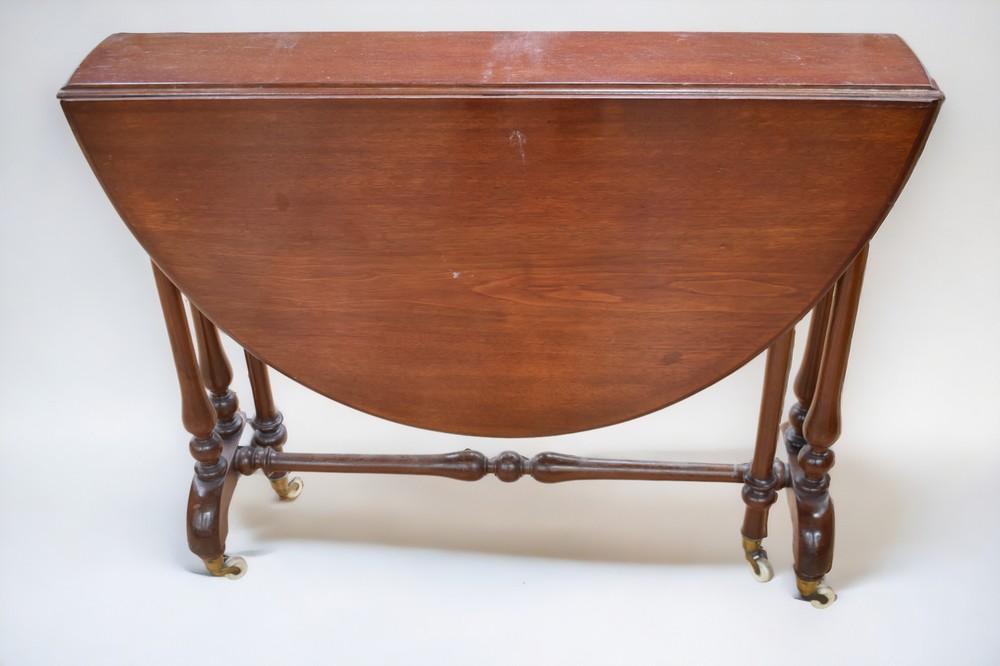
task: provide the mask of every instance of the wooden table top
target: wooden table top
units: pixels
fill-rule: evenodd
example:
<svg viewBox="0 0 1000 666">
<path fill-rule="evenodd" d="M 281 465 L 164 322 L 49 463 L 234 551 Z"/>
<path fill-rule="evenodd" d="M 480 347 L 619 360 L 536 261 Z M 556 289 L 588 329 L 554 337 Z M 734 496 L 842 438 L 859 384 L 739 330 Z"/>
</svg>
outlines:
<svg viewBox="0 0 1000 666">
<path fill-rule="evenodd" d="M 450 32 L 388 33 L 114 34 L 95 49 L 74 74 L 63 94 L 70 97 L 103 89 L 143 88 L 148 95 L 152 89 L 215 89 L 219 93 L 264 93 L 276 88 L 345 88 L 500 87 L 593 86 L 629 88 L 688 88 L 702 86 L 860 89 L 929 91 L 935 88 L 918 60 L 898 36 L 877 34 L 820 34 L 532 32 L 526 33 Z"/>
<path fill-rule="evenodd" d="M 762 351 L 804 316 L 871 238 L 901 192 L 932 125 L 943 96 L 897 36 L 652 33 L 344 33 L 340 34 L 112 35 L 88 57 L 60 94 L 67 117 L 95 173 L 122 218 L 159 267 L 219 327 L 272 367 L 329 397 L 388 419 L 449 432 L 501 436 L 551 435 L 613 424 L 661 408 L 723 378 Z"/>
</svg>

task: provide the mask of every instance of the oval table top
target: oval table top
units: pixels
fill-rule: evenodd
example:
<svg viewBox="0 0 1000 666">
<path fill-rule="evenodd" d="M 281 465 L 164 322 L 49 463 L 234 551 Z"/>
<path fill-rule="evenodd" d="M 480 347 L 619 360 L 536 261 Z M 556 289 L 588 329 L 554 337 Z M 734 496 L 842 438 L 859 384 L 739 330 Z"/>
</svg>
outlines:
<svg viewBox="0 0 1000 666">
<path fill-rule="evenodd" d="M 425 33 L 380 35 L 115 35 L 91 55 L 61 94 L 65 111 L 91 165 L 121 216 L 157 265 L 221 329 L 278 371 L 336 400 L 387 419 L 441 431 L 494 436 L 550 435 L 609 425 L 665 407 L 719 380 L 754 357 L 803 317 L 871 238 L 905 184 L 943 97 L 900 39 L 883 35 L 769 35 Z"/>
</svg>

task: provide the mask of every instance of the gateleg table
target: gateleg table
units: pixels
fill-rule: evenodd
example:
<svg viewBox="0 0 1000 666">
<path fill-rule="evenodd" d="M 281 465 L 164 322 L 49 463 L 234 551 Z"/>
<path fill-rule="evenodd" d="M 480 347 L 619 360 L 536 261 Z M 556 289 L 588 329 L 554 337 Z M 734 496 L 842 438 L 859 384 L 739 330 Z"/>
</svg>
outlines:
<svg viewBox="0 0 1000 666">
<path fill-rule="evenodd" d="M 836 598 L 823 578 L 832 568 L 834 516 L 828 488 L 840 423 L 840 403 L 869 241 L 893 206 L 919 156 L 944 96 L 909 49 L 897 36 L 867 34 L 537 33 L 268 33 L 260 34 L 116 34 L 98 45 L 58 95 L 79 145 L 120 216 L 151 257 L 182 393 L 182 417 L 196 465 L 188 506 L 189 546 L 215 576 L 240 577 L 247 562 L 226 554 L 227 510 L 238 478 L 263 470 L 281 499 L 292 500 L 303 488 L 293 471 L 437 475 L 460 480 L 533 478 L 548 483 L 582 479 L 644 479 L 730 482 L 742 485 L 744 554 L 759 581 L 773 576 L 763 545 L 769 509 L 783 487 L 793 500 L 795 574 L 802 597 L 823 608 Z M 750 462 L 719 464 L 599 459 L 555 453 L 486 455 L 470 450 L 437 455 L 308 454 L 285 451 L 287 433 L 267 379 L 269 367 L 334 400 L 385 419 L 445 432 L 507 438 L 563 434 L 615 424 L 659 410 L 724 378 L 762 352 L 768 356 L 756 443 Z M 234 374 L 220 343 L 220 329 L 245 349 L 256 415 L 247 420 L 230 385 Z M 795 324 L 813 313 L 788 422 L 781 426 Z M 775 455 L 779 438 L 788 452 L 787 463 Z"/>
</svg>

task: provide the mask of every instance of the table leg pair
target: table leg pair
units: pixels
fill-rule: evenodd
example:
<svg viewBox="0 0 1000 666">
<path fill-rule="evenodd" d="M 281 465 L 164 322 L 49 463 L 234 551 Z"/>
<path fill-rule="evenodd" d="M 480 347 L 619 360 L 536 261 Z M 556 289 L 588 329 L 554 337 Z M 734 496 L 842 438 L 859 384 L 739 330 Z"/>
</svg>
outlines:
<svg viewBox="0 0 1000 666">
<path fill-rule="evenodd" d="M 207 568 L 212 575 L 239 578 L 246 572 L 246 561 L 241 557 L 226 557 L 225 542 L 228 531 L 228 509 L 238 476 L 234 463 L 235 453 L 247 419 L 239 409 L 238 397 L 230 388 L 234 374 L 223 350 L 217 328 L 192 304 L 191 308 L 198 351 L 197 357 L 189 333 L 189 326 L 180 290 L 154 265 L 154 275 L 162 307 L 181 391 L 182 419 L 185 428 L 192 436 L 189 447 L 195 462 L 195 472 L 189 496 L 187 517 L 189 546 L 192 552 L 203 559 Z M 251 381 L 256 413 L 250 423 L 254 431 L 251 447 L 281 450 L 287 436 L 281 413 L 275 408 L 266 365 L 247 351 L 246 358 Z M 280 499 L 293 500 L 301 491 L 302 481 L 296 478 L 289 481 L 287 473 L 279 472 L 267 475 Z"/>
<path fill-rule="evenodd" d="M 841 399 L 868 251 L 866 245 L 838 281 L 814 307 L 802 362 L 793 386 L 797 401 L 790 410 L 788 422 L 780 426 L 788 457 L 788 494 L 793 524 L 793 547 L 797 587 L 802 597 L 820 609 L 829 606 L 837 597 L 823 579 L 832 568 L 834 541 L 834 510 L 829 491 L 830 471 L 834 463 L 834 454 L 830 447 L 839 439 L 841 424 Z M 768 475 L 775 455 L 777 430 L 787 385 L 792 345 L 791 330 L 768 350 L 764 389 L 754 458 L 742 493 L 747 507 L 742 530 L 744 551 L 756 578 L 764 583 L 774 575 L 761 542 L 767 533 L 767 511 L 775 501 L 780 480 Z"/>
<path fill-rule="evenodd" d="M 834 456 L 830 448 L 840 435 L 840 401 L 868 250 L 866 246 L 814 309 L 802 365 L 793 386 L 798 401 L 791 409 L 788 424 L 780 425 L 795 331 L 788 330 L 768 349 L 755 452 L 750 464 L 730 465 L 591 459 L 543 452 L 530 460 L 510 450 L 492 458 L 470 450 L 435 456 L 319 454 L 286 454 L 282 450 L 287 434 L 273 400 L 266 364 L 247 352 L 246 357 L 255 402 L 254 435 L 249 447 L 238 446 L 245 420 L 231 389 L 232 370 L 224 355 L 215 326 L 192 305 L 198 350 L 196 357 L 181 294 L 175 285 L 154 265 L 154 272 L 170 339 L 182 395 L 182 418 L 196 463 L 188 508 L 189 545 L 213 575 L 239 578 L 247 568 L 243 558 L 225 556 L 228 506 L 238 477 L 263 468 L 280 499 L 294 499 L 303 487 L 300 479 L 287 479 L 290 470 L 368 473 L 427 474 L 473 481 L 492 473 L 508 483 L 526 474 L 544 482 L 595 479 L 697 480 L 742 483 L 746 510 L 742 530 L 744 552 L 756 579 L 766 583 L 774 575 L 761 541 L 767 536 L 767 517 L 780 489 L 788 487 L 793 519 L 795 571 L 799 593 L 816 607 L 828 607 L 837 597 L 822 580 L 832 567 L 834 515 L 828 487 Z M 780 426 L 789 458 L 787 466 L 775 458 Z"/>
</svg>

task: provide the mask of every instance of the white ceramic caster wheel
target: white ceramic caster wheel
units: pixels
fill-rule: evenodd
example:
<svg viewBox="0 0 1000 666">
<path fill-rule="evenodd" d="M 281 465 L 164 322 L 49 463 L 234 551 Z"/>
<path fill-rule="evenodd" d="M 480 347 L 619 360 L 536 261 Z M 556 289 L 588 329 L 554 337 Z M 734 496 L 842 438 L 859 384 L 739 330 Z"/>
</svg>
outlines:
<svg viewBox="0 0 1000 666">
<path fill-rule="evenodd" d="M 246 560 L 240 556 L 234 556 L 230 557 L 226 557 L 224 563 L 224 571 L 227 570 L 233 569 L 233 571 L 228 571 L 224 574 L 227 579 L 236 580 L 242 578 L 246 573 L 248 566 Z"/>
<path fill-rule="evenodd" d="M 290 502 L 294 500 L 300 495 L 304 485 L 303 480 L 299 477 L 295 477 L 291 479 L 286 475 L 270 481 L 272 487 L 280 501 Z"/>
<path fill-rule="evenodd" d="M 300 494 L 304 487 L 304 481 L 299 477 L 294 477 L 289 482 L 287 492 L 280 499 L 284 501 L 294 501 Z"/>
<path fill-rule="evenodd" d="M 750 562 L 753 578 L 759 582 L 764 583 L 768 582 L 773 579 L 774 575 L 773 567 L 766 557 L 756 557 Z"/>
<path fill-rule="evenodd" d="M 774 573 L 773 568 L 767 558 L 767 552 L 762 548 L 762 539 L 751 539 L 744 536 L 742 542 L 745 558 L 751 569 L 754 579 L 761 583 L 765 583 L 773 579 Z"/>
<path fill-rule="evenodd" d="M 812 598 L 810 598 L 810 602 L 813 607 L 820 609 L 826 608 L 832 605 L 837 598 L 837 596 L 834 591 L 830 586 L 823 584 L 818 585 Z"/>
</svg>

